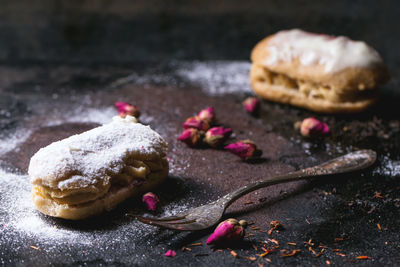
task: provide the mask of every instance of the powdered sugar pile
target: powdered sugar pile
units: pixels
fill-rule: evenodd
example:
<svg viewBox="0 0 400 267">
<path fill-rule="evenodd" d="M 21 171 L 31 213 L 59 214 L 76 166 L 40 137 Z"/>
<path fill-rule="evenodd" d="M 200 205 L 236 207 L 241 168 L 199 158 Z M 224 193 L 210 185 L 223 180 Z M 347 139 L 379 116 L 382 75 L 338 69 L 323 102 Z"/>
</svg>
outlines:
<svg viewBox="0 0 400 267">
<path fill-rule="evenodd" d="M 79 135 L 75 135 L 63 140 L 53 143 L 46 147 L 41 149 L 32 157 L 28 172 L 33 180 L 47 178 L 54 181 L 72 171 L 77 171 L 81 176 L 93 179 L 106 176 L 106 171 L 110 176 L 110 172 L 116 174 L 123 168 L 124 164 L 123 159 L 129 154 L 162 155 L 166 153 L 166 144 L 160 135 L 146 126 L 139 123 L 129 122 L 128 115 L 126 119 L 115 120 L 110 123 L 83 133 Z"/>
<path fill-rule="evenodd" d="M 0 170 L 0 199 L 2 204 L 0 208 L 0 243 L 2 247 L 0 254 L 0 265 L 26 265 L 26 262 L 39 262 L 35 257 L 48 259 L 48 264 L 63 263 L 73 265 L 79 259 L 90 262 L 96 261 L 100 257 L 105 261 L 115 262 L 120 260 L 121 254 L 115 251 L 124 251 L 132 262 L 140 263 L 147 258 L 136 252 L 136 247 L 146 248 L 150 247 L 155 248 L 155 252 L 164 250 L 163 245 L 157 245 L 161 242 L 154 237 L 155 228 L 138 222 L 132 218 L 127 219 L 127 215 L 121 214 L 120 222 L 109 222 L 106 230 L 98 226 L 84 227 L 80 224 L 50 218 L 41 214 L 33 206 L 30 191 L 31 187 L 27 175 L 16 175 Z M 185 206 L 175 203 L 162 207 L 168 215 L 178 207 L 185 210 Z M 106 217 L 100 221 L 106 221 Z"/>
<path fill-rule="evenodd" d="M 31 199 L 31 186 L 27 175 L 17 175 L 0 170 L 0 179 L 2 186 L 0 189 L 2 205 L 0 211 L 5 213 L 0 219 L 0 225 L 3 225 L 7 232 L 12 229 L 22 233 L 28 237 L 34 235 L 35 239 L 41 237 L 45 239 L 52 238 L 67 238 L 71 240 L 77 237 L 73 232 L 57 229 L 43 221 L 35 209 Z"/>
<path fill-rule="evenodd" d="M 31 186 L 29 182 L 29 177 L 26 175 L 17 175 L 5 172 L 0 169 L 0 175 L 3 186 L 0 190 L 2 197 L 2 202 L 3 204 L 2 209 L 9 213 L 0 219 L 0 225 L 4 224 L 7 230 L 14 229 L 29 237 L 42 238 L 47 239 L 52 238 L 74 240 L 79 234 L 76 232 L 59 229 L 43 220 L 36 210 L 31 199 Z"/>
</svg>

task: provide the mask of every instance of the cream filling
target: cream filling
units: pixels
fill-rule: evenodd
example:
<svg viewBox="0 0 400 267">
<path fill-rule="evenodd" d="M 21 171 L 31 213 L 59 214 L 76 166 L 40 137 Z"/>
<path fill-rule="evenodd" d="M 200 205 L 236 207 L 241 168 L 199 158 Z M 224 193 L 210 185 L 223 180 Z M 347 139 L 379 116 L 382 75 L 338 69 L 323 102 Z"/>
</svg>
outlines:
<svg viewBox="0 0 400 267">
<path fill-rule="evenodd" d="M 375 93 L 375 90 L 362 91 L 356 90 L 353 92 L 340 93 L 336 92 L 333 88 L 328 85 L 319 84 L 314 82 L 297 79 L 294 79 L 286 75 L 279 73 L 273 72 L 264 67 L 259 68 L 263 68 L 262 75 L 261 72 L 257 79 L 259 82 L 266 83 L 270 85 L 281 86 L 285 87 L 290 89 L 297 90 L 301 93 L 306 97 L 312 99 L 324 99 L 333 102 L 337 103 L 341 102 L 354 101 L 359 99 L 368 97 L 370 95 Z"/>
<path fill-rule="evenodd" d="M 106 195 L 107 193 L 112 192 L 119 188 L 123 187 L 138 181 L 138 185 L 150 177 L 152 173 L 156 173 L 164 168 L 163 160 L 153 161 L 143 161 L 131 159 L 128 163 L 122 170 L 120 173 L 106 178 L 91 185 L 79 188 L 78 186 L 71 189 L 67 189 L 53 188 L 41 185 L 33 185 L 33 194 L 42 196 L 43 198 L 47 198 L 59 204 L 78 205 L 82 205 L 100 198 Z"/>
</svg>

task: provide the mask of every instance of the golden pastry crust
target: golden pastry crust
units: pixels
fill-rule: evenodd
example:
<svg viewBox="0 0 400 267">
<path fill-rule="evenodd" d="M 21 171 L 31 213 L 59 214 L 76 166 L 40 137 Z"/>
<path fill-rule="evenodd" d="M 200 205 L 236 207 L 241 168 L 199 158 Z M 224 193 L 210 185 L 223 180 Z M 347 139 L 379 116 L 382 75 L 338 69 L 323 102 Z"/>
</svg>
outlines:
<svg viewBox="0 0 400 267">
<path fill-rule="evenodd" d="M 250 74 L 250 81 L 255 93 L 262 97 L 270 100 L 289 104 L 319 112 L 338 113 L 359 112 L 370 106 L 375 102 L 377 94 L 375 87 L 387 81 L 389 77 L 387 70 L 376 51 L 361 42 L 356 42 L 344 37 L 330 37 L 308 33 L 296 30 L 282 32 L 268 37 L 259 42 L 251 52 L 252 68 Z M 354 60 L 340 60 L 344 57 L 351 57 L 353 46 L 355 51 Z M 311 43 L 316 40 L 319 44 L 307 46 L 307 41 Z M 300 45 L 296 43 L 296 38 L 300 38 Z M 331 47 L 324 49 L 324 44 Z M 279 37 L 277 41 L 275 36 Z M 309 40 L 306 38 L 315 38 Z"/>
<path fill-rule="evenodd" d="M 261 97 L 269 100 L 308 109 L 316 112 L 329 113 L 353 113 L 362 111 L 371 106 L 377 101 L 377 91 L 369 92 L 365 97 L 355 101 L 349 101 L 335 102 L 324 99 L 316 95 L 312 97 L 303 93 L 297 88 L 287 87 L 281 84 L 271 84 L 267 79 L 268 75 L 266 74 L 267 70 L 263 67 L 256 65 L 252 65 L 250 72 L 250 83 L 255 93 Z"/>
<path fill-rule="evenodd" d="M 116 118 L 113 122 L 51 144 L 41 149 L 32 157 L 28 171 L 33 185 L 32 194 L 34 203 L 37 209 L 43 213 L 52 216 L 75 220 L 82 219 L 111 209 L 121 202 L 130 197 L 137 195 L 153 188 L 161 183 L 168 176 L 168 162 L 166 158 L 167 145 L 161 137 L 147 126 L 139 124 L 133 117 L 128 116 L 124 119 Z"/>
<path fill-rule="evenodd" d="M 41 212 L 47 215 L 72 220 L 81 220 L 102 213 L 102 212 L 111 210 L 120 203 L 131 197 L 139 196 L 144 193 L 150 191 L 161 184 L 164 181 L 168 174 L 168 163 L 166 159 L 162 160 L 163 169 L 148 176 L 145 181 L 137 180 L 123 186 L 122 185 L 111 187 L 111 190 L 101 197 L 81 204 L 76 205 L 63 203 L 56 201 L 43 192 L 41 186 L 34 186 L 32 192 L 32 199 L 37 209 Z"/>
</svg>

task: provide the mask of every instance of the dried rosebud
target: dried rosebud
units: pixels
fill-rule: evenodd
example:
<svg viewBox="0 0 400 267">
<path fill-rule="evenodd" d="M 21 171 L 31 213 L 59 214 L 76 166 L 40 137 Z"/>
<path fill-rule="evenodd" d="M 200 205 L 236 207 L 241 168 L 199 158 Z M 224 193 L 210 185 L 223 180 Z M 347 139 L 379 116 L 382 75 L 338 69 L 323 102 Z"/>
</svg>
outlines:
<svg viewBox="0 0 400 267">
<path fill-rule="evenodd" d="M 218 146 L 227 140 L 232 133 L 232 130 L 229 128 L 217 127 L 213 127 L 207 131 L 205 135 L 204 142 L 214 148 Z"/>
<path fill-rule="evenodd" d="M 119 114 L 120 117 L 125 118 L 126 115 L 130 115 L 136 117 L 137 119 L 140 115 L 140 112 L 138 108 L 135 106 L 125 102 L 115 102 L 115 106 L 117 107 Z"/>
<path fill-rule="evenodd" d="M 207 238 L 206 244 L 208 245 L 217 243 L 221 243 L 229 241 L 238 241 L 243 239 L 245 232 L 245 228 L 247 224 L 247 222 L 243 220 L 239 221 L 235 220 L 237 219 L 230 218 L 220 223 L 208 239 Z"/>
<path fill-rule="evenodd" d="M 210 125 L 215 119 L 215 113 L 213 107 L 207 107 L 199 112 L 197 116 L 202 120 L 208 122 Z"/>
<path fill-rule="evenodd" d="M 149 211 L 155 211 L 157 208 L 158 203 L 160 202 L 158 197 L 153 193 L 151 192 L 147 192 L 149 193 L 144 194 L 142 198 L 142 200 L 146 205 Z"/>
<path fill-rule="evenodd" d="M 313 117 L 309 117 L 309 118 L 304 119 L 301 125 L 300 131 L 303 136 L 308 137 L 319 137 L 324 136 L 330 133 L 330 129 L 326 123 L 321 122 Z"/>
<path fill-rule="evenodd" d="M 175 257 L 176 256 L 176 252 L 170 249 L 170 250 L 167 251 L 164 255 L 164 256 L 169 257 Z"/>
<path fill-rule="evenodd" d="M 187 144 L 188 146 L 193 147 L 199 144 L 200 144 L 202 135 L 200 131 L 198 129 L 192 128 L 187 128 L 189 129 L 184 130 L 182 134 L 178 137 L 178 140 L 183 142 Z"/>
<path fill-rule="evenodd" d="M 197 116 L 193 117 L 191 117 L 186 120 L 183 125 L 184 129 L 193 128 L 200 130 L 206 131 L 207 130 L 210 128 L 210 124 L 206 121 L 202 120 Z"/>
<path fill-rule="evenodd" d="M 230 144 L 224 147 L 232 153 L 238 156 L 244 160 L 246 160 L 258 157 L 262 155 L 262 151 L 258 149 L 257 148 L 254 142 L 253 142 L 249 140 L 244 140 L 236 143 Z"/>
<path fill-rule="evenodd" d="M 259 100 L 255 97 L 249 97 L 245 99 L 243 103 L 244 107 L 248 113 L 254 114 L 258 112 L 260 105 L 260 104 Z"/>
</svg>

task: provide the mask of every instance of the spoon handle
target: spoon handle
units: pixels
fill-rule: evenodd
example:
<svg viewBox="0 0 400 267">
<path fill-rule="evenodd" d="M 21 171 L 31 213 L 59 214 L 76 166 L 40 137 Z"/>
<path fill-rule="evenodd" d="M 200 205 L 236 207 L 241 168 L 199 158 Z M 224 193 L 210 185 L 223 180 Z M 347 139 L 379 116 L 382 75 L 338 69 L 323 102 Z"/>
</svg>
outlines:
<svg viewBox="0 0 400 267">
<path fill-rule="evenodd" d="M 333 159 L 316 166 L 303 169 L 286 174 L 268 178 L 248 184 L 224 196 L 220 200 L 225 207 L 227 207 L 236 200 L 244 195 L 261 188 L 276 184 L 318 177 L 323 177 L 329 175 L 351 172 L 363 169 L 373 165 L 376 159 L 376 153 L 372 150 L 359 150 Z"/>
</svg>

